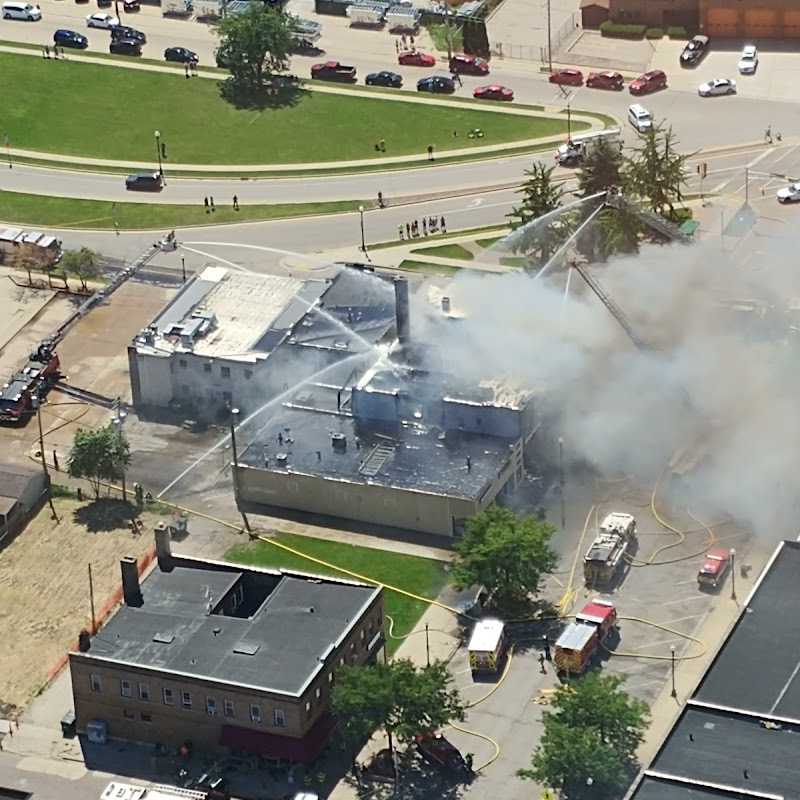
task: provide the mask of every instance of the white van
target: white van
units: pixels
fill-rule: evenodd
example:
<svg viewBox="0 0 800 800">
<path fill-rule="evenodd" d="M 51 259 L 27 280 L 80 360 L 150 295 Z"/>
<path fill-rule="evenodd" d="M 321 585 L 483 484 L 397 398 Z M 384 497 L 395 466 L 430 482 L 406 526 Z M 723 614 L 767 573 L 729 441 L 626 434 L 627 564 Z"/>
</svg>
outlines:
<svg viewBox="0 0 800 800">
<path fill-rule="evenodd" d="M 653 119 L 651 113 L 640 104 L 634 104 L 629 107 L 628 117 L 629 121 L 636 130 L 640 132 L 644 132 L 653 128 Z"/>
<path fill-rule="evenodd" d="M 39 21 L 42 17 L 42 12 L 38 5 L 35 6 L 25 2 L 4 2 L 2 6 L 2 15 L 4 19 L 15 19 L 27 21 Z"/>
</svg>

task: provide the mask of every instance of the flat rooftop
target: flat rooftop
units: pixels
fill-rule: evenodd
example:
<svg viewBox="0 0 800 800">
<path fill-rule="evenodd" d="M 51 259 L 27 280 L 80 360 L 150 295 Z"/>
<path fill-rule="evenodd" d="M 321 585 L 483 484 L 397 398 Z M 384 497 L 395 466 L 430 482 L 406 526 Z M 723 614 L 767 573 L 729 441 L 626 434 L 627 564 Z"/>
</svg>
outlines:
<svg viewBox="0 0 800 800">
<path fill-rule="evenodd" d="M 800 791 L 800 638 L 797 634 L 797 621 L 800 617 L 800 593 L 797 588 L 800 571 L 800 543 L 783 542 L 741 612 L 740 617 L 649 768 L 632 794 L 632 800 L 672 800 L 713 797 L 739 798 L 751 796 L 799 797 Z"/>
<path fill-rule="evenodd" d="M 276 410 L 257 438 L 239 458 L 242 466 L 287 474 L 300 474 L 358 484 L 376 484 L 407 490 L 476 500 L 495 479 L 509 458 L 510 443 L 502 439 L 478 435 L 446 434 L 420 426 L 404 425 L 392 436 L 360 426 L 351 415 L 337 410 L 340 393 L 335 387 L 308 385 L 299 391 L 293 400 Z M 332 434 L 342 434 L 346 440 L 346 449 L 333 450 Z"/>
<path fill-rule="evenodd" d="M 291 695 L 300 695 L 306 685 L 319 672 L 329 651 L 341 642 L 382 590 L 378 587 L 299 573 L 252 569 L 247 567 L 176 557 L 176 566 L 170 571 L 162 571 L 158 566 L 141 582 L 142 607 L 123 606 L 92 640 L 88 654 L 130 664 Z M 216 607 L 239 582 L 245 595 L 237 617 L 216 613 Z"/>
</svg>

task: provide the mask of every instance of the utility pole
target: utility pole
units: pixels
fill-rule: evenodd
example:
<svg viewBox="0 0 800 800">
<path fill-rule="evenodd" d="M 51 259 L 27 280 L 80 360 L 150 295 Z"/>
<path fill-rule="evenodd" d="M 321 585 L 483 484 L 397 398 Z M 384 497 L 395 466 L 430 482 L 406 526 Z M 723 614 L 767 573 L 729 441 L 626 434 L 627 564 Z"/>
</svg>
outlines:
<svg viewBox="0 0 800 800">
<path fill-rule="evenodd" d="M 671 645 L 670 649 L 671 655 L 671 682 L 672 684 L 671 695 L 673 698 L 677 698 L 677 694 L 675 680 L 675 665 L 676 649 L 675 645 Z"/>
<path fill-rule="evenodd" d="M 449 4 L 445 1 L 444 7 L 445 29 L 448 63 L 452 57 L 452 45 L 450 21 L 450 9 Z"/>
<path fill-rule="evenodd" d="M 90 625 L 90 632 L 93 637 L 96 632 L 96 617 L 94 597 L 92 566 L 89 562 L 88 567 L 89 593 L 91 618 Z"/>
<path fill-rule="evenodd" d="M 736 550 L 732 547 L 730 551 L 731 567 L 731 599 L 735 601 L 737 600 L 735 585 L 735 570 L 736 566 L 735 562 L 736 554 Z"/>
<path fill-rule="evenodd" d="M 236 439 L 236 430 L 239 412 L 239 408 L 232 408 L 230 411 L 230 429 L 232 456 L 233 456 L 232 473 L 235 502 L 239 508 L 243 521 L 245 529 L 248 534 L 252 533 L 248 518 L 240 506 L 240 491 L 238 469 L 238 453 Z"/>
<path fill-rule="evenodd" d="M 548 69 L 552 72 L 552 27 L 551 4 L 551 0 L 547 0 L 547 47 Z"/>
<path fill-rule="evenodd" d="M 52 497 L 51 480 L 46 461 L 46 456 L 44 446 L 44 441 L 43 428 L 41 418 L 41 399 L 38 393 L 32 400 L 35 405 L 38 427 L 39 439 L 42 467 L 45 478 L 49 507 L 50 506 L 53 518 L 56 522 L 60 522 L 58 515 L 55 509 Z"/>
</svg>

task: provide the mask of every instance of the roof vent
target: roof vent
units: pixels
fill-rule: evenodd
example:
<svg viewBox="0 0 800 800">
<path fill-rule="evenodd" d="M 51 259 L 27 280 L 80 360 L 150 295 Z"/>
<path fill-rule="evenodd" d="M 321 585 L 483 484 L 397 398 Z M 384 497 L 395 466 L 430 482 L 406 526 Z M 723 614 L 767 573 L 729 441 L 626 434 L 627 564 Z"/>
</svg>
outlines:
<svg viewBox="0 0 800 800">
<path fill-rule="evenodd" d="M 348 341 L 339 339 L 334 341 L 334 348 L 341 350 L 347 350 L 349 346 Z"/>
<path fill-rule="evenodd" d="M 346 452 L 347 448 L 347 438 L 345 434 L 336 432 L 331 434 L 332 446 L 334 451 L 340 453 Z"/>
<path fill-rule="evenodd" d="M 235 646 L 233 650 L 234 654 L 253 656 L 260 650 L 260 645 L 243 642 Z"/>
<path fill-rule="evenodd" d="M 285 453 L 279 453 L 275 456 L 278 467 L 286 467 L 288 460 L 288 455 Z"/>
<path fill-rule="evenodd" d="M 156 643 L 167 644 L 171 644 L 175 639 L 174 635 L 161 633 L 155 633 L 153 636 L 152 641 Z"/>
</svg>

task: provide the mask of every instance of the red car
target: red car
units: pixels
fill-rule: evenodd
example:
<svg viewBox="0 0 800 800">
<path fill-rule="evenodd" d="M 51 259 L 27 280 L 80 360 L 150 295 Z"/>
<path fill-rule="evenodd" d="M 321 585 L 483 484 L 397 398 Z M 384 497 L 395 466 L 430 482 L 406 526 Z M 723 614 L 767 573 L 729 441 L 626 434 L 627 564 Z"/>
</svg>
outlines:
<svg viewBox="0 0 800 800">
<path fill-rule="evenodd" d="M 634 95 L 639 95 L 648 94 L 667 87 L 667 75 L 661 70 L 654 70 L 643 74 L 629 84 L 629 92 Z"/>
<path fill-rule="evenodd" d="M 613 71 L 603 71 L 589 74 L 586 80 L 586 86 L 592 88 L 610 89 L 618 91 L 623 89 L 624 85 L 624 81 L 623 77 L 619 72 Z"/>
<path fill-rule="evenodd" d="M 415 50 L 407 50 L 398 54 L 398 62 L 401 65 L 429 67 L 434 65 L 437 62 L 434 56 Z"/>
<path fill-rule="evenodd" d="M 549 72 L 549 82 L 560 85 L 566 85 L 579 86 L 583 84 L 583 74 L 579 70 L 573 69 L 561 69 Z"/>
<path fill-rule="evenodd" d="M 473 55 L 461 54 L 455 54 L 450 59 L 449 66 L 452 73 L 479 75 L 486 75 L 489 71 L 489 65 L 485 60 Z"/>
<path fill-rule="evenodd" d="M 513 100 L 514 96 L 513 90 L 509 88 L 499 85 L 489 85 L 476 88 L 473 93 L 473 96 L 478 99 L 483 99 L 509 101 Z"/>
</svg>

